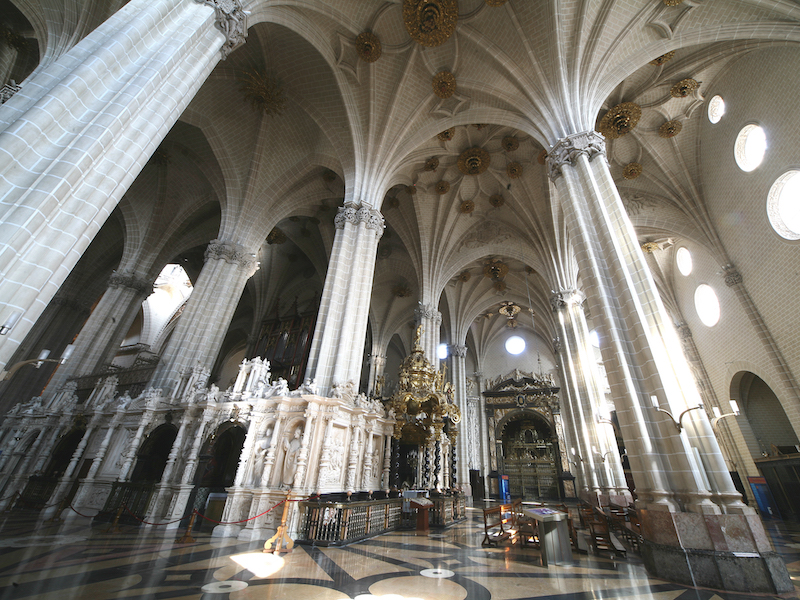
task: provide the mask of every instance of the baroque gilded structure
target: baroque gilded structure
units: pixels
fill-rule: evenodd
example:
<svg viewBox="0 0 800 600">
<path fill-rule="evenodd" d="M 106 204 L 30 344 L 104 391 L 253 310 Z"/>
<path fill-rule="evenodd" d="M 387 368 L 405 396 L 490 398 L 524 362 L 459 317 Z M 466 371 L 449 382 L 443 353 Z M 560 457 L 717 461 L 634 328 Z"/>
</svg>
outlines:
<svg viewBox="0 0 800 600">
<path fill-rule="evenodd" d="M 626 2 L 499 0 L 306 0 L 0 0 L 0 495 L 3 505 L 24 500 L 47 511 L 110 510 L 124 500 L 143 519 L 169 522 L 198 507 L 228 524 L 258 515 L 286 496 L 368 493 L 406 485 L 482 499 L 507 475 L 514 495 L 539 500 L 574 494 L 590 504 L 631 504 L 643 524 L 645 562 L 653 575 L 720 588 L 785 591 L 790 584 L 784 567 L 766 542 L 758 511 L 798 516 L 796 464 L 800 464 L 800 353 L 798 347 L 800 208 L 794 196 L 800 117 L 787 110 L 800 84 L 800 8 L 792 0 L 633 0 Z M 276 530 L 272 512 L 242 524 L 218 526 L 214 534 L 264 540 Z M 411 386 L 408 368 L 423 369 L 425 386 Z M 300 527 L 293 508 L 288 528 Z"/>
</svg>

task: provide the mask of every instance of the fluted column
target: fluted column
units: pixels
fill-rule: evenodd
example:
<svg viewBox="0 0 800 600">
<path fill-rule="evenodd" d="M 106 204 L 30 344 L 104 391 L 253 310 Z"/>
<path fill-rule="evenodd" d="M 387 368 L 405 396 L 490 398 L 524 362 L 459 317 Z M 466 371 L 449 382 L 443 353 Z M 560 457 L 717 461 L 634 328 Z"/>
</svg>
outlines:
<svg viewBox="0 0 800 600">
<path fill-rule="evenodd" d="M 565 421 L 572 420 L 572 424 L 566 424 L 574 433 L 573 441 L 580 457 L 580 469 L 583 489 L 590 494 L 606 494 L 625 495 L 630 499 L 618 450 L 610 426 L 598 423 L 598 418 L 604 411 L 605 400 L 583 309 L 584 294 L 575 288 L 557 291 L 550 299 L 551 305 L 557 316 L 560 342 L 560 357 L 565 376 L 564 383 L 568 392 L 567 403 L 562 402 L 562 412 Z"/>
<path fill-rule="evenodd" d="M 384 220 L 379 212 L 366 206 L 359 207 L 349 204 L 340 208 L 335 220 L 336 233 L 326 278 L 306 372 L 306 378 L 316 378 L 321 395 L 330 395 L 331 386 L 351 382 L 357 387 L 360 376 L 378 241 L 383 234 Z"/>
<path fill-rule="evenodd" d="M 439 365 L 438 350 L 440 339 L 440 333 L 442 318 L 441 312 L 437 310 L 435 306 L 427 304 L 420 303 L 415 310 L 416 326 L 422 325 L 422 331 L 420 344 L 429 362 L 436 367 Z"/>
<path fill-rule="evenodd" d="M 88 319 L 75 341 L 72 356 L 58 371 L 47 387 L 46 398 L 50 399 L 69 377 L 91 374 L 104 364 L 110 363 L 137 315 L 143 301 L 153 291 L 153 281 L 149 279 L 132 272 L 115 272 L 110 278 L 108 288 Z"/>
<path fill-rule="evenodd" d="M 0 323 L 13 314 L 21 317 L 9 333 L 0 337 L 0 366 L 6 363 L 50 301 L 117 203 L 218 62 L 225 35 L 215 26 L 216 10 L 198 3 L 182 0 L 132 0 L 63 55 L 40 70 L 4 105 L 0 122 L 0 252 Z M 142 68 L 148 62 L 161 68 Z"/>
<path fill-rule="evenodd" d="M 548 154 L 548 171 L 557 190 L 589 298 L 591 311 L 603 334 L 602 352 L 631 464 L 640 506 L 660 510 L 678 511 L 683 506 L 694 512 L 719 512 L 722 508 L 743 510 L 728 504 L 727 498 L 704 488 L 688 440 L 663 413 L 655 411 L 654 404 L 677 415 L 701 402 L 680 347 L 608 168 L 603 138 L 595 132 L 586 132 L 561 138 Z M 699 410 L 686 415 L 686 421 L 698 418 Z M 727 469 L 719 478 L 726 478 L 734 490 Z"/>
<path fill-rule="evenodd" d="M 316 422 L 316 418 L 319 411 L 318 405 L 314 404 L 309 404 L 304 415 L 305 419 L 303 435 L 301 441 L 301 446 L 297 458 L 297 467 L 292 487 L 293 490 L 302 490 L 304 487 L 305 477 L 308 464 L 309 450 L 313 432 Z"/>
<path fill-rule="evenodd" d="M 183 372 L 188 368 L 200 366 L 208 369 L 212 368 L 235 310 L 248 279 L 252 276 L 258 266 L 253 252 L 234 242 L 214 240 L 208 245 L 205 253 L 206 261 L 184 311 L 151 382 L 151 386 L 164 388 L 168 395 L 177 385 Z"/>
</svg>

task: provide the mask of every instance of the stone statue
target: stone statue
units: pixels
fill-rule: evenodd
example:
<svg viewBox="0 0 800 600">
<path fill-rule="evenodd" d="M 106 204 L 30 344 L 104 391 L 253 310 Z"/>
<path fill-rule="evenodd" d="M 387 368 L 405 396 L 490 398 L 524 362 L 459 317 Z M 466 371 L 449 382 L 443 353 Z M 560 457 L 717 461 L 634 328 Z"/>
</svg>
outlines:
<svg viewBox="0 0 800 600">
<path fill-rule="evenodd" d="M 282 477 L 282 486 L 287 487 L 292 487 L 297 469 L 297 455 L 301 446 L 300 438 L 301 434 L 300 427 L 296 428 L 292 439 L 285 438 L 283 442 L 284 454 Z"/>
</svg>

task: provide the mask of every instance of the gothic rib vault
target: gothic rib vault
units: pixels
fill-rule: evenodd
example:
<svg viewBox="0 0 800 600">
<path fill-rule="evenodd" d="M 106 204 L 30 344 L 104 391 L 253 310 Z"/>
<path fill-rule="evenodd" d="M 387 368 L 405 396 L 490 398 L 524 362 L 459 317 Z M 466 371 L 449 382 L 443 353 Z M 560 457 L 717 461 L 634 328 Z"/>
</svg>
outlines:
<svg viewBox="0 0 800 600">
<path fill-rule="evenodd" d="M 776 237 L 762 208 L 771 182 L 797 164 L 795 145 L 800 121 L 781 108 L 796 91 L 800 8 L 790 1 L 686 0 L 673 7 L 660 0 L 628 2 L 446 2 L 418 24 L 404 24 L 404 10 L 414 2 L 181 0 L 47 2 L 8 2 L 8 31 L 20 31 L 27 42 L 0 45 L 0 75 L 21 84 L 0 107 L 0 322 L 12 325 L 0 338 L 0 360 L 7 370 L 48 347 L 55 358 L 74 339 L 74 355 L 54 372 L 55 362 L 17 375 L 0 388 L 2 413 L 46 389 L 37 415 L 58 422 L 57 400 L 69 379 L 101 372 L 130 338 L 143 300 L 164 265 L 179 262 L 194 284 L 193 294 L 162 330 L 151 332 L 147 350 L 160 358 L 136 414 L 159 414 L 158 402 L 189 401 L 187 376 L 224 390 L 236 379 L 240 364 L 266 347 L 264 322 L 313 315 L 303 331 L 308 357 L 285 367 L 293 387 L 308 379 L 306 395 L 342 399 L 390 385 L 419 324 L 422 348 L 431 359 L 442 341 L 450 346 L 448 365 L 464 423 L 458 442 L 460 484 L 467 485 L 469 468 L 485 477 L 496 465 L 480 398 L 486 382 L 514 369 L 552 371 L 562 390 L 565 444 L 584 457 L 574 469 L 584 496 L 629 495 L 620 457 L 598 460 L 617 446 L 602 418 L 613 404 L 642 513 L 651 524 L 653 556 L 672 556 L 678 547 L 720 551 L 707 537 L 685 543 L 676 532 L 728 518 L 759 531 L 750 507 L 743 506 L 728 472 L 757 477 L 763 442 L 758 415 L 712 428 L 712 406 L 726 411 L 744 372 L 757 376 L 775 393 L 785 424 L 782 447 L 800 430 L 800 353 L 797 348 L 797 246 Z M 766 128 L 771 145 L 764 167 L 745 175 L 733 163 L 733 141 L 741 126 L 758 122 Z M 374 455 L 390 429 L 374 407 L 348 407 L 348 440 Z M 73 464 L 114 449 L 113 406 L 92 422 Z M 337 403 L 309 401 L 301 456 L 325 455 L 312 434 L 340 422 L 322 415 Z M 708 329 L 695 316 L 692 294 L 699 282 L 715 285 L 725 318 Z M 172 473 L 152 511 L 173 514 L 192 477 Z M 58 439 L 32 436 L 35 427 L 18 412 L 5 434 L 43 452 Z M 202 411 L 183 406 L 175 446 L 186 445 Z M 673 256 L 683 246 L 697 258 L 693 278 L 679 276 Z M 718 92 L 730 110 L 716 126 L 706 119 L 707 101 Z M 501 346 L 512 329 L 528 341 L 528 351 L 510 359 Z M 304 413 L 293 399 L 280 435 L 292 435 Z M 589 341 L 589 329 L 598 329 L 607 393 Z M 157 420 L 128 430 L 133 441 L 146 438 Z M 662 411 L 676 415 L 703 402 L 675 428 Z M 498 312 L 503 301 L 522 308 L 512 320 Z M 267 432 L 267 400 L 254 430 Z M 779 570 L 764 550 L 766 570 L 780 580 Z M 102 469 L 91 478 L 118 477 Z M 342 487 L 352 487 L 345 464 Z"/>
</svg>

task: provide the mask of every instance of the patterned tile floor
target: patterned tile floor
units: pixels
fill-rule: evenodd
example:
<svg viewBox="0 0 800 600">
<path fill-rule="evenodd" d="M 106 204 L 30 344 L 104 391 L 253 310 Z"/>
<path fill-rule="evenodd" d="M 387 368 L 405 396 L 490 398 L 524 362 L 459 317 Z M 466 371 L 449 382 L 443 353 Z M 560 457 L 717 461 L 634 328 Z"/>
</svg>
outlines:
<svg viewBox="0 0 800 600">
<path fill-rule="evenodd" d="M 172 598 L 214 600 L 220 599 L 369 600 L 382 597 L 393 600 L 505 600 L 534 598 L 538 600 L 642 599 L 655 600 L 761 600 L 775 596 L 739 594 L 685 587 L 648 577 L 636 554 L 622 559 L 575 554 L 573 565 L 541 567 L 538 550 L 518 547 L 481 548 L 481 512 L 469 509 L 470 519 L 445 531 L 425 536 L 409 532 L 390 533 L 343 548 L 296 547 L 293 553 L 276 558 L 260 552 L 261 544 L 209 537 L 208 532 L 196 534 L 194 543 L 176 544 L 181 532 L 123 527 L 119 534 L 104 533 L 108 526 L 90 527 L 87 519 L 77 519 L 54 525 L 13 513 L 0 517 L 0 600 L 24 598 L 42 600 Z M 793 579 L 800 585 L 800 524 L 783 522 L 766 524 L 777 550 L 783 555 Z M 798 593 L 788 593 L 780 598 L 798 598 Z"/>
</svg>

